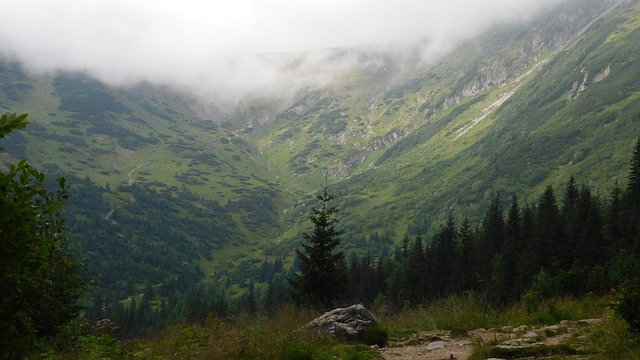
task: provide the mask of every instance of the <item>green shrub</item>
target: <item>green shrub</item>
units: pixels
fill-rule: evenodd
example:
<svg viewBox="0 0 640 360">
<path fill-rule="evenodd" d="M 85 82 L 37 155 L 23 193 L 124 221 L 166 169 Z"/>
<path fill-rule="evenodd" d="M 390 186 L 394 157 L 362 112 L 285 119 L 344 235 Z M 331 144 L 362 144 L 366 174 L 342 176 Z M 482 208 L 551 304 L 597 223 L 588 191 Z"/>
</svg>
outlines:
<svg viewBox="0 0 640 360">
<path fill-rule="evenodd" d="M 638 280 L 634 281 L 628 281 L 626 285 L 618 292 L 617 300 L 613 305 L 614 310 L 628 325 L 630 330 L 636 333 L 640 333 L 640 287 L 638 284 Z"/>
<path fill-rule="evenodd" d="M 364 330 L 362 334 L 362 339 L 361 339 L 364 344 L 371 345 L 376 345 L 380 347 L 383 347 L 387 345 L 389 335 L 387 330 L 379 326 L 371 326 Z"/>
</svg>

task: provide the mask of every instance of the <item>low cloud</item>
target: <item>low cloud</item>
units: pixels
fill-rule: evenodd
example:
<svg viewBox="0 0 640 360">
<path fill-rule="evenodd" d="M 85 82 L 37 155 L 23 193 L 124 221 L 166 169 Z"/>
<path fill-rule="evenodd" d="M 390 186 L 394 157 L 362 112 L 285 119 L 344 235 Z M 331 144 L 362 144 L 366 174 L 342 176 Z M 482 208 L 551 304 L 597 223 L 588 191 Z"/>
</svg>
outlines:
<svg viewBox="0 0 640 360">
<path fill-rule="evenodd" d="M 203 96 L 231 102 L 247 95 L 284 91 L 321 83 L 363 61 L 362 57 L 338 55 L 338 48 L 372 46 L 375 51 L 398 51 L 402 48 L 421 44 L 420 53 L 424 60 L 445 52 L 462 40 L 469 38 L 496 23 L 523 21 L 565 0 L 451 0 L 447 1 L 413 0 L 384 1 L 380 0 L 323 1 L 301 0 L 235 0 L 231 1 L 187 0 L 110 0 L 19 0 L 5 3 L 0 14 L 0 51 L 4 57 L 22 62 L 29 71 L 48 72 L 59 70 L 84 71 L 110 84 L 127 85 L 143 81 L 185 87 Z"/>
</svg>

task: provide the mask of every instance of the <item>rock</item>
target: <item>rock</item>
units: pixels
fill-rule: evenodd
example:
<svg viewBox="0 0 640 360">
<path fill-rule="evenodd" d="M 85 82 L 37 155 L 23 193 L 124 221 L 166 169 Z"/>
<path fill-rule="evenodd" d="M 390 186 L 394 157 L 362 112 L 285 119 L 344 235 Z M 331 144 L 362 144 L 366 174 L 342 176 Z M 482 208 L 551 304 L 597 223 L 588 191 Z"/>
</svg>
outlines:
<svg viewBox="0 0 640 360">
<path fill-rule="evenodd" d="M 443 341 L 436 341 L 429 343 L 427 346 L 427 350 L 429 350 L 444 349 L 445 347 L 445 342 Z"/>
<path fill-rule="evenodd" d="M 361 303 L 347 308 L 338 308 L 325 313 L 307 324 L 304 328 L 316 330 L 328 333 L 345 338 L 348 340 L 357 340 L 361 338 L 363 331 L 370 327 L 378 324 L 378 321 L 372 312 L 367 309 Z"/>
<path fill-rule="evenodd" d="M 602 322 L 603 319 L 584 319 L 579 321 L 580 324 L 590 325 L 594 325 L 599 323 Z"/>
<path fill-rule="evenodd" d="M 513 331 L 513 327 L 511 326 L 505 326 L 501 328 L 501 332 L 504 333 L 512 333 Z"/>
</svg>

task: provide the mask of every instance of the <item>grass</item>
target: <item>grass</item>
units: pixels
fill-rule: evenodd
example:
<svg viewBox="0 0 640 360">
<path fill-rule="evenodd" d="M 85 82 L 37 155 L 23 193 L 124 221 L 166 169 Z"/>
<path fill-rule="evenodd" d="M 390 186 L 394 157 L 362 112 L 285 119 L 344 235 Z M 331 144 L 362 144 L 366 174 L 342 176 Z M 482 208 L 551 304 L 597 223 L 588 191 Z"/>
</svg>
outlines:
<svg viewBox="0 0 640 360">
<path fill-rule="evenodd" d="M 319 312 L 308 309 L 300 309 L 293 306 L 286 306 L 271 314 L 256 317 L 240 316 L 227 322 L 211 316 L 204 325 L 181 325 L 173 327 L 151 338 L 138 341 L 132 341 L 122 344 L 124 358 L 133 357 L 145 359 L 169 359 L 178 358 L 201 359 L 341 359 L 362 360 L 378 358 L 378 354 L 367 345 L 344 343 L 327 335 L 299 330 L 306 323 L 317 316 Z"/>
<path fill-rule="evenodd" d="M 120 341 L 97 330 L 74 337 L 80 340 L 65 352 L 49 350 L 43 352 L 39 358 L 52 359 L 82 358 L 143 359 L 319 359 L 336 359 L 357 360 L 380 359 L 380 354 L 368 345 L 344 342 L 325 334 L 300 330 L 304 324 L 319 315 L 317 310 L 303 309 L 287 305 L 268 315 L 250 316 L 244 315 L 225 320 L 211 316 L 202 324 L 183 324 L 170 327 L 148 338 Z M 630 333 L 625 323 L 606 306 L 608 299 L 588 296 L 580 299 L 559 298 L 542 301 L 532 305 L 528 299 L 506 309 L 492 309 L 482 297 L 472 292 L 453 296 L 425 305 L 393 312 L 381 302 L 372 307 L 381 322 L 381 329 L 388 331 L 392 340 L 404 339 L 422 331 L 435 330 L 451 330 L 454 336 L 468 337 L 468 332 L 480 328 L 499 328 L 506 325 L 527 325 L 533 327 L 548 324 L 556 324 L 560 321 L 600 317 L 602 321 L 581 327 L 564 342 L 523 349 L 502 349 L 494 347 L 501 341 L 498 337 L 487 340 L 476 340 L 471 359 L 502 358 L 508 359 L 547 356 L 558 358 L 579 354 L 593 360 L 616 359 L 640 359 L 640 338 Z"/>
<path fill-rule="evenodd" d="M 470 292 L 462 295 L 454 295 L 444 299 L 438 300 L 428 305 L 415 308 L 408 308 L 399 313 L 383 317 L 383 322 L 390 332 L 390 339 L 402 338 L 422 331 L 438 329 L 443 330 L 451 330 L 455 332 L 463 333 L 478 328 L 491 326 L 493 320 L 492 312 L 484 298 L 474 293 Z"/>
</svg>

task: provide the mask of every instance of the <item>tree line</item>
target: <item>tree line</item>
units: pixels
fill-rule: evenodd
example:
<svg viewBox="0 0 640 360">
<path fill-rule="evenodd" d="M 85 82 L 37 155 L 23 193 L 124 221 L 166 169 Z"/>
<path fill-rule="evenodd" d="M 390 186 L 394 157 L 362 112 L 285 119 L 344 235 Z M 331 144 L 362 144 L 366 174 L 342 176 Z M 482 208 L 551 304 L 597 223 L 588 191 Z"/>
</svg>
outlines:
<svg viewBox="0 0 640 360">
<path fill-rule="evenodd" d="M 2 358 L 28 353 L 39 338 L 55 335 L 63 325 L 83 312 L 88 319 L 111 318 L 120 329 L 119 334 L 126 337 L 142 335 L 176 322 L 204 322 L 210 315 L 225 317 L 240 313 L 253 315 L 274 310 L 286 302 L 323 308 L 360 302 L 366 305 L 384 302 L 396 308 L 418 305 L 449 295 L 469 291 L 482 293 L 496 306 L 509 305 L 526 295 L 543 297 L 608 293 L 612 288 L 620 289 L 622 297 L 616 308 L 636 331 L 640 331 L 640 146 L 639 139 L 632 154 L 627 186 L 623 188 L 616 183 L 608 197 L 602 198 L 586 185 L 579 185 L 573 177 L 569 178 L 559 196 L 550 185 L 535 202 L 521 204 L 516 194 L 505 200 L 500 193 L 493 198 L 480 224 L 472 225 L 467 218 L 457 222 L 453 214 L 430 236 L 404 237 L 390 256 L 346 256 L 341 249 L 339 209 L 332 205 L 333 197 L 326 182 L 318 196 L 320 206 L 312 209 L 309 219 L 314 225 L 312 233 L 305 234 L 293 267 L 286 270 L 283 258 L 263 262 L 257 278 L 248 279 L 245 294 L 232 301 L 225 294 L 225 284 L 181 283 L 181 289 L 169 289 L 168 284 L 147 284 L 141 293 L 114 303 L 98 296 L 81 305 L 88 283 L 80 274 L 80 265 L 65 233 L 62 207 L 68 196 L 68 188 L 62 178 L 58 180 L 59 191 L 49 191 L 43 174 L 22 161 L 0 175 L 0 207 L 4 216 L 0 224 L 2 283 L 0 326 L 4 334 Z M 0 118 L 0 139 L 11 131 L 26 126 L 26 115 L 14 115 Z"/>
<path fill-rule="evenodd" d="M 249 279 L 243 295 L 235 299 L 227 297 L 223 286 L 195 284 L 185 291 L 175 293 L 165 300 L 151 295 L 149 291 L 125 305 L 115 304 L 95 313 L 98 317 L 111 317 L 121 328 L 120 335 L 137 336 L 170 323 L 181 322 L 205 322 L 209 314 L 220 317 L 273 311 L 288 302 L 325 309 L 357 303 L 369 306 L 382 303 L 396 309 L 424 304 L 439 298 L 470 291 L 483 294 L 493 306 L 508 306 L 524 297 L 580 296 L 590 293 L 603 296 L 615 289 L 628 288 L 640 275 L 640 141 L 633 152 L 627 187 L 615 186 L 608 196 L 600 197 L 587 185 L 579 184 L 573 176 L 569 178 L 559 194 L 551 185 L 533 202 L 523 204 L 516 195 L 496 194 L 490 203 L 481 222 L 474 225 L 466 218 L 458 220 L 450 213 L 446 222 L 438 227 L 432 235 L 404 236 L 390 255 L 371 256 L 346 255 L 341 249 L 339 208 L 331 204 L 334 200 L 326 183 L 318 195 L 319 206 L 312 208 L 309 218 L 314 227 L 310 233 L 304 234 L 302 246 L 297 250 L 294 265 L 287 269 L 282 258 L 263 261 L 257 277 Z"/>
<path fill-rule="evenodd" d="M 633 151 L 627 186 L 623 188 L 616 184 L 607 198 L 601 198 L 587 185 L 579 185 L 573 176 L 569 178 L 559 196 L 550 184 L 538 199 L 532 203 L 522 204 L 514 194 L 505 202 L 501 194 L 497 194 L 490 203 L 481 223 L 474 226 L 466 218 L 458 222 L 451 213 L 447 221 L 438 228 L 432 237 L 418 236 L 412 238 L 405 236 L 391 257 L 352 256 L 346 261 L 335 242 L 340 232 L 327 236 L 333 239 L 331 250 L 336 257 L 331 261 L 338 270 L 333 269 L 334 279 L 345 279 L 341 286 L 318 277 L 316 273 L 323 271 L 321 266 L 309 267 L 309 262 L 328 259 L 328 255 L 314 256 L 314 250 L 325 248 L 329 240 L 320 241 L 316 239 L 318 225 L 323 216 L 336 216 L 337 209 L 332 208 L 330 215 L 321 210 L 327 208 L 324 200 L 320 211 L 315 209 L 311 219 L 316 226 L 313 236 L 305 236 L 308 242 L 298 254 L 303 266 L 299 268 L 290 290 L 298 299 L 302 295 L 313 298 L 318 305 L 359 302 L 367 304 L 383 300 L 396 307 L 421 304 L 438 298 L 466 291 L 482 292 L 496 306 L 507 305 L 519 300 L 523 294 L 532 292 L 539 296 L 579 296 L 589 293 L 604 294 L 632 279 L 637 279 L 640 272 L 640 140 Z M 313 283 L 301 286 L 300 278 Z M 327 196 L 325 187 L 320 198 Z M 334 218 L 332 224 L 340 219 Z"/>
</svg>

